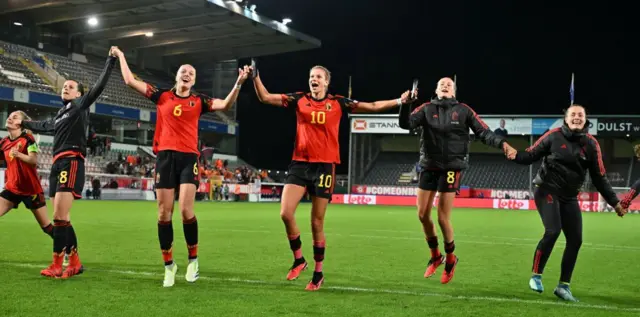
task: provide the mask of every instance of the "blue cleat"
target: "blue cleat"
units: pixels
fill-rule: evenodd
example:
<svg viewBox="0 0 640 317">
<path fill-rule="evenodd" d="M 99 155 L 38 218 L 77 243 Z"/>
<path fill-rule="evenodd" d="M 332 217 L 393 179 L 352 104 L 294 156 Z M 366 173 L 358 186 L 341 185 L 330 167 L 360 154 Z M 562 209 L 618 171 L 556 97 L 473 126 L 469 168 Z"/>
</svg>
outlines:
<svg viewBox="0 0 640 317">
<path fill-rule="evenodd" d="M 542 276 L 537 274 L 534 274 L 531 278 L 529 282 L 529 285 L 530 289 L 536 292 L 541 293 L 545 290 L 544 289 L 541 279 L 542 279 Z"/>
<path fill-rule="evenodd" d="M 579 302 L 579 300 L 574 297 L 571 292 L 568 284 L 565 284 L 561 283 L 555 288 L 554 293 L 557 297 L 563 300 L 573 302 Z"/>
</svg>

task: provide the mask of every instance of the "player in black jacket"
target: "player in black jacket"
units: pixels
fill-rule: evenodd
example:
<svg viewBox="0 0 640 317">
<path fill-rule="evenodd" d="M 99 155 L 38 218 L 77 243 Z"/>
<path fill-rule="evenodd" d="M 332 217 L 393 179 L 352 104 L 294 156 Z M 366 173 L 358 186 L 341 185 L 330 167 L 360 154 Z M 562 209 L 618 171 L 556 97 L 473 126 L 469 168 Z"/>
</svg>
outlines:
<svg viewBox="0 0 640 317">
<path fill-rule="evenodd" d="M 436 90 L 437 98 L 420 106 L 411 112 L 410 107 L 406 105 L 401 106 L 399 120 L 400 128 L 411 130 L 421 127 L 422 131 L 420 142 L 420 165 L 423 171 L 420 173 L 417 200 L 419 218 L 422 224 L 431 255 L 424 277 L 431 277 L 440 265 L 445 263 L 445 269 L 441 278 L 441 283 L 446 284 L 452 279 L 458 259 L 454 254 L 455 246 L 452 225 L 450 219 L 451 211 L 455 197 L 460 185 L 461 171 L 467 168 L 468 164 L 465 159 L 468 154 L 468 145 L 470 140 L 469 129 L 473 131 L 478 139 L 482 140 L 486 144 L 506 152 L 515 150 L 507 144 L 503 138 L 493 133 L 474 111 L 468 105 L 458 102 L 455 98 L 455 89 L 453 80 L 449 78 L 443 78 L 438 82 Z M 439 250 L 437 236 L 434 224 L 431 217 L 431 211 L 436 192 L 440 192 L 438 210 L 438 220 L 444 239 L 444 246 L 446 258 L 442 256 Z"/>
<path fill-rule="evenodd" d="M 84 169 L 84 159 L 86 152 L 87 136 L 86 132 L 89 121 L 89 107 L 94 103 L 105 88 L 116 60 L 111 49 L 103 71 L 95 85 L 88 93 L 84 96 L 82 84 L 74 80 L 65 81 L 61 93 L 63 105 L 56 115 L 54 119 L 43 121 L 23 121 L 18 123 L 25 129 L 29 129 L 36 132 L 54 132 L 53 161 L 49 182 L 49 195 L 52 199 L 54 208 L 53 251 L 53 263 L 47 268 L 41 271 L 41 275 L 58 278 L 67 278 L 84 272 L 77 251 L 77 239 L 73 228 L 70 222 L 70 211 L 73 200 L 81 198 L 85 180 Z M 66 245 L 70 245 L 71 251 L 68 265 L 63 273 L 62 266 Z"/>
<path fill-rule="evenodd" d="M 528 165 L 543 158 L 542 164 L 533 182 L 535 186 L 534 199 L 546 231 L 535 249 L 533 264 L 533 275 L 529 283 L 531 289 L 537 292 L 544 291 L 541 279 L 545 265 L 561 232 L 565 232 L 566 246 L 563 256 L 559 283 L 554 292 L 557 297 L 569 301 L 576 301 L 569 288 L 572 274 L 582 242 L 582 216 L 577 197 L 584 182 L 587 171 L 589 172 L 593 183 L 609 205 L 613 206 L 619 216 L 623 216 L 625 211 L 607 179 L 599 143 L 588 131 L 588 123 L 584 107 L 574 104 L 567 110 L 563 126 L 549 131 L 541 137 L 528 150 L 509 154 L 508 158 L 519 164 Z"/>
</svg>

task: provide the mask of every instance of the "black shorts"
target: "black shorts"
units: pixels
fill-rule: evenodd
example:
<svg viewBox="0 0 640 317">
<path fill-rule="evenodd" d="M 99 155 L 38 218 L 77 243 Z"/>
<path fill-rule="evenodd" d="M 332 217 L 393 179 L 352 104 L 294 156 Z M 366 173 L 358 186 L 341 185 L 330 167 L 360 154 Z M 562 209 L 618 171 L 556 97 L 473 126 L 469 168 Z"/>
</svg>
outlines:
<svg viewBox="0 0 640 317">
<path fill-rule="evenodd" d="M 457 170 L 425 170 L 420 173 L 419 182 L 419 188 L 423 190 L 442 192 L 442 193 L 451 192 L 458 192 L 460 185 L 461 171 Z"/>
<path fill-rule="evenodd" d="M 331 199 L 334 190 L 335 170 L 335 164 L 331 163 L 313 163 L 297 161 L 293 161 L 289 166 L 288 173 L 285 183 L 288 184 L 293 184 L 305 187 L 310 195 L 321 198 Z"/>
<path fill-rule="evenodd" d="M 156 188 L 161 189 L 177 189 L 182 184 L 194 184 L 197 188 L 200 183 L 198 160 L 198 156 L 193 153 L 186 153 L 166 150 L 158 152 L 156 160 L 156 165 L 155 180 Z"/>
<path fill-rule="evenodd" d="M 71 192 L 75 199 L 81 199 L 85 181 L 85 172 L 84 159 L 80 157 L 64 157 L 58 159 L 53 163 L 49 180 L 49 197 L 55 197 L 56 192 Z"/>
<path fill-rule="evenodd" d="M 6 189 L 0 192 L 0 197 L 1 197 L 13 203 L 16 209 L 22 201 L 27 209 L 34 210 L 47 206 L 43 192 L 35 195 L 22 195 L 16 194 Z"/>
</svg>

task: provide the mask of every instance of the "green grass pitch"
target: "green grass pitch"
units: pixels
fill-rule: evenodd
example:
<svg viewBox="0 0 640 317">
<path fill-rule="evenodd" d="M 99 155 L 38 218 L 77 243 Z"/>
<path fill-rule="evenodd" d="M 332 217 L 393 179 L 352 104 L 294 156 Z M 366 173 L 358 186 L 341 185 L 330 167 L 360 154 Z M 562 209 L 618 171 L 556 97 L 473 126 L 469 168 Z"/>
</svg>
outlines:
<svg viewBox="0 0 640 317">
<path fill-rule="evenodd" d="M 201 279 L 191 285 L 184 280 L 187 256 L 179 214 L 174 216 L 174 255 L 179 268 L 175 287 L 167 289 L 162 288 L 163 266 L 157 236 L 155 202 L 77 201 L 72 210 L 72 222 L 78 235 L 80 254 L 86 269 L 85 273 L 70 280 L 52 280 L 39 276 L 39 271 L 50 263 L 51 239 L 40 231 L 30 212 L 21 207 L 0 218 L 0 316 L 412 316 L 565 316 L 570 313 L 585 316 L 640 316 L 640 216 L 628 215 L 622 219 L 611 213 L 584 213 L 584 242 L 574 274 L 572 289 L 581 302 L 573 304 L 560 303 L 552 293 L 557 282 L 564 242 L 561 236 L 548 264 L 544 277 L 545 293 L 537 294 L 528 289 L 533 251 L 544 229 L 536 211 L 522 211 L 458 209 L 454 211 L 456 251 L 460 259 L 455 277 L 449 285 L 439 284 L 442 266 L 435 277 L 426 280 L 423 276 L 429 253 L 414 208 L 396 207 L 330 205 L 326 219 L 327 242 L 324 287 L 318 292 L 304 292 L 313 267 L 308 205 L 300 205 L 297 216 L 302 231 L 303 253 L 311 264 L 298 281 L 289 282 L 284 279 L 292 257 L 279 215 L 279 205 L 274 203 L 196 203 L 196 210 L 200 230 L 199 255 Z"/>
</svg>

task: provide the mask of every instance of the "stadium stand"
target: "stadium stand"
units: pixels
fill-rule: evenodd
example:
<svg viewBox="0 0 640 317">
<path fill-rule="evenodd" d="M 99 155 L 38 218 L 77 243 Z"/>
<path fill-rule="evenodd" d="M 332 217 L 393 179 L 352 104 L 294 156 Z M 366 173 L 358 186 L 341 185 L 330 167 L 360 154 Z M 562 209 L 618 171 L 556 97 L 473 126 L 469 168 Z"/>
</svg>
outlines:
<svg viewBox="0 0 640 317">
<path fill-rule="evenodd" d="M 53 88 L 47 84 L 44 80 L 31 71 L 25 64 L 29 62 L 5 55 L 0 55 L 0 84 L 2 84 L 44 92 L 54 92 Z"/>
</svg>

